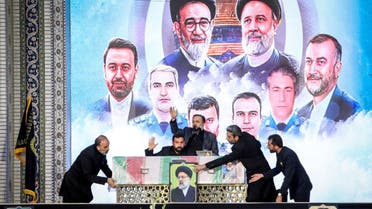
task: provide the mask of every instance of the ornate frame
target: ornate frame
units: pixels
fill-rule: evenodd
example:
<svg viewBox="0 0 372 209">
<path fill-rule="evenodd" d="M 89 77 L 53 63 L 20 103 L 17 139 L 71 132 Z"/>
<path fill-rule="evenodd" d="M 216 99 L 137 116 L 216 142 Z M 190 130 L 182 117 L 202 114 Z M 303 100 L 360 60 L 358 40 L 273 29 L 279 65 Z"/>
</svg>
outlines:
<svg viewBox="0 0 372 209">
<path fill-rule="evenodd" d="M 38 194 L 37 201 L 47 203 L 60 202 L 58 191 L 67 165 L 70 138 L 69 133 L 69 88 L 67 48 L 68 34 L 68 11 L 69 1 L 61 0 L 37 1 L 26 0 L 18 2 L 6 1 L 7 10 L 10 14 L 10 18 L 6 17 L 7 24 L 12 26 L 7 27 L 7 42 L 8 47 L 7 56 L 11 58 L 9 64 L 11 70 L 6 76 L 9 80 L 11 94 L 5 99 L 15 102 L 7 105 L 8 109 L 7 115 L 10 120 L 8 130 L 13 130 L 8 132 L 8 151 L 12 150 L 16 142 L 19 128 L 19 122 L 23 111 L 21 107 L 25 105 L 26 95 L 31 94 L 33 98 L 32 109 L 34 117 L 35 137 L 35 148 L 37 153 L 36 192 Z M 24 168 L 10 155 L 7 168 L 12 188 L 8 189 L 10 193 L 5 201 L 16 202 L 27 202 L 26 197 L 21 192 L 23 187 L 24 177 Z"/>
</svg>

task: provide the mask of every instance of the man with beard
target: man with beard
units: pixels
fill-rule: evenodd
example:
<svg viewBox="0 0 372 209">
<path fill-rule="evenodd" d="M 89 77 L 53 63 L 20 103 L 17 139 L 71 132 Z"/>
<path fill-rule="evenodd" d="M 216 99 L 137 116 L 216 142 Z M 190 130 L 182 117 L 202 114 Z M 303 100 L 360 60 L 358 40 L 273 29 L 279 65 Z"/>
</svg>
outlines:
<svg viewBox="0 0 372 209">
<path fill-rule="evenodd" d="M 179 77 L 180 92 L 182 96 L 184 91 L 183 89 L 188 80 L 188 72 L 197 72 L 201 69 L 207 69 L 213 64 L 220 67 L 220 62 L 213 58 L 208 56 L 207 55 L 208 50 L 212 35 L 214 24 L 214 20 L 216 12 L 215 0 L 170 0 L 170 11 L 174 29 L 176 33 L 180 47 L 179 49 L 165 57 L 160 62 L 163 64 L 169 65 L 177 69 Z"/>
<path fill-rule="evenodd" d="M 192 155 L 196 156 L 197 155 L 196 151 L 209 150 L 215 155 L 218 155 L 218 148 L 216 136 L 212 133 L 208 131 L 204 130 L 204 125 L 206 121 L 204 116 L 198 114 L 194 114 L 192 118 L 192 127 L 186 127 L 182 129 L 179 129 L 176 119 L 178 114 L 176 109 L 172 106 L 170 109 L 171 120 L 170 123 L 171 124 L 172 132 L 175 133 L 180 130 L 184 132 L 186 146 L 185 148 L 187 151 L 188 155 Z"/>
<path fill-rule="evenodd" d="M 206 96 L 200 96 L 194 97 L 191 101 L 188 106 L 188 118 L 190 125 L 193 117 L 193 115 L 198 114 L 203 115 L 206 119 L 206 121 L 204 125 L 205 130 L 206 130 L 212 133 L 218 137 L 219 127 L 219 106 L 217 100 L 213 97 L 209 95 L 204 95 Z"/>
<path fill-rule="evenodd" d="M 91 112 L 93 115 L 93 119 L 97 119 L 105 123 L 109 126 L 120 127 L 127 124 L 130 119 L 142 114 L 148 112 L 149 108 L 143 101 L 135 100 L 133 93 L 133 88 L 136 77 L 139 70 L 137 49 L 131 42 L 120 38 L 114 38 L 109 42 L 108 46 L 103 55 L 103 75 L 109 92 L 107 96 L 99 100 L 95 103 Z"/>
<path fill-rule="evenodd" d="M 312 184 L 309 177 L 306 172 L 299 159 L 297 155 L 294 151 L 287 147 L 283 146 L 283 142 L 281 136 L 277 134 L 269 135 L 267 146 L 271 153 L 276 153 L 277 158 L 276 167 L 270 170 L 263 173 L 257 173 L 252 175 L 249 180 L 249 183 L 253 183 L 261 179 L 271 179 L 282 171 L 284 175 L 284 179 L 281 188 L 280 188 L 276 198 L 276 202 L 287 202 L 287 194 L 289 188 L 290 194 L 290 199 L 294 199 L 295 202 L 310 202 L 310 192 L 312 188 Z"/>
<path fill-rule="evenodd" d="M 236 125 L 231 125 L 226 128 L 226 137 L 229 143 L 233 144 L 232 152 L 222 157 L 211 161 L 205 164 L 199 165 L 196 166 L 196 171 L 198 172 L 205 169 L 211 169 L 233 161 L 238 160 L 243 164 L 246 169 L 246 176 L 249 177 L 254 174 L 260 172 L 258 173 L 269 171 L 270 167 L 261 150 L 261 145 L 259 141 L 255 139 L 255 137 L 246 132 L 242 132 L 240 128 Z M 252 183 L 248 183 L 248 187 L 246 201 L 249 202 L 273 202 L 276 194 L 275 186 L 272 178 L 268 178 L 263 180 Z"/>
<path fill-rule="evenodd" d="M 175 188 L 171 190 L 171 202 L 195 202 L 196 198 L 195 187 L 190 185 L 190 181 L 192 177 L 193 172 L 192 171 L 189 167 L 181 165 L 176 170 L 175 174 L 177 178 L 179 183 L 178 187 Z"/>
<path fill-rule="evenodd" d="M 155 137 L 151 137 L 148 144 L 148 148 L 145 151 L 145 155 L 148 156 L 181 156 L 186 154 L 186 150 L 184 149 L 185 145 L 185 141 L 184 136 L 182 131 L 179 131 L 174 134 L 172 138 L 172 146 L 166 146 L 162 147 L 161 151 L 155 154 L 153 152 L 154 148 L 159 144 L 155 144 Z"/>
<path fill-rule="evenodd" d="M 305 82 L 307 90 L 313 97 L 312 101 L 299 110 L 299 115 L 307 120 L 306 123 L 307 132 L 326 136 L 328 134 L 332 134 L 335 130 L 335 123 L 347 120 L 349 118 L 357 113 L 361 110 L 361 105 L 346 93 L 340 90 L 337 84 L 338 79 L 341 72 L 342 64 L 341 60 L 342 48 L 337 39 L 330 35 L 326 34 L 318 34 L 310 40 L 306 48 L 305 65 Z"/>
<path fill-rule="evenodd" d="M 114 188 L 116 187 L 114 178 L 112 180 L 112 173 L 111 169 L 107 165 L 106 155 L 109 150 L 109 141 L 106 136 L 100 135 L 95 139 L 95 143 L 89 146 L 83 150 L 74 162 L 69 170 L 65 173 L 60 190 L 59 195 L 63 197 L 63 203 L 89 203 L 93 198 L 91 187 L 93 183 L 97 183 L 102 184 L 108 183 L 110 187 Z M 97 175 L 101 169 L 107 177 L 96 176 Z"/>
<path fill-rule="evenodd" d="M 151 69 L 148 75 L 148 90 L 153 109 L 150 113 L 139 116 L 130 121 L 130 124 L 135 126 L 144 132 L 158 139 L 159 147 L 167 146 L 171 145 L 171 139 L 174 133 L 171 129 L 169 122 L 171 120 L 170 109 L 172 106 L 181 105 L 182 99 L 179 93 L 178 79 L 178 74 L 176 69 L 170 66 L 164 65 L 158 65 Z M 182 128 L 187 126 L 187 120 L 185 114 L 179 114 L 177 117 L 177 126 Z"/>
<path fill-rule="evenodd" d="M 222 72 L 224 75 L 224 79 L 241 78 L 247 79 L 261 88 L 266 81 L 268 74 L 272 69 L 276 68 L 278 64 L 284 61 L 292 63 L 296 66 L 295 70 L 298 70 L 297 61 L 291 57 L 279 51 L 275 48 L 274 37 L 282 16 L 281 8 L 278 0 L 238 0 L 236 4 L 236 15 L 241 24 L 242 36 L 242 46 L 245 52 L 245 53 L 230 60 L 221 67 Z"/>
</svg>

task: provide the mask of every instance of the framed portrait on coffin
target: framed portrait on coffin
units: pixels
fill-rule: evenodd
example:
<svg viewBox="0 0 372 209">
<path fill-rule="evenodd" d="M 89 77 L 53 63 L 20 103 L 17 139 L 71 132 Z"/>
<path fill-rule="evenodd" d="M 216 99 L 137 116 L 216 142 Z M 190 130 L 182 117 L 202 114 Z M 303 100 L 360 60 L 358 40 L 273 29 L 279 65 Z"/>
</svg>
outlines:
<svg viewBox="0 0 372 209">
<path fill-rule="evenodd" d="M 170 202 L 197 202 L 197 189 L 196 185 L 197 179 L 197 174 L 195 170 L 196 163 L 192 162 L 172 162 L 169 169 L 170 173 Z"/>
</svg>

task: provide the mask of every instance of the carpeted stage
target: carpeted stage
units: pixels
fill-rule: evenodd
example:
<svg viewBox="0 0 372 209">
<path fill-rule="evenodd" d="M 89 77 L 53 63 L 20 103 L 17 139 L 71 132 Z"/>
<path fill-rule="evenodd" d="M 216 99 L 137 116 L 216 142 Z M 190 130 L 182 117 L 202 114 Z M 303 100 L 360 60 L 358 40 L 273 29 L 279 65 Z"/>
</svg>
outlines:
<svg viewBox="0 0 372 209">
<path fill-rule="evenodd" d="M 149 204 L 30 204 L 32 205 L 24 204 L 2 204 L 0 205 L 2 209 L 372 209 L 372 203 L 305 203 L 262 203 L 253 203 L 225 204 L 221 203 L 215 204 L 205 204 L 201 203 L 195 204 L 189 203 L 185 204 L 171 203 L 173 204 L 167 203 L 169 204 L 157 204 L 153 205 Z"/>
</svg>

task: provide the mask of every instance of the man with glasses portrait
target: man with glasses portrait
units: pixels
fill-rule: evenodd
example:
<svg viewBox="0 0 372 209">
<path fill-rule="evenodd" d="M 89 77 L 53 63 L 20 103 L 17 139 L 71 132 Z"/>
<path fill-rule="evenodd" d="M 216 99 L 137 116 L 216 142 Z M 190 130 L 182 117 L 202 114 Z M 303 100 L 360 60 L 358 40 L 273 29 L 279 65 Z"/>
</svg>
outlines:
<svg viewBox="0 0 372 209">
<path fill-rule="evenodd" d="M 216 13 L 216 6 L 214 0 L 199 0 L 195 1 L 187 0 L 170 0 L 170 11 L 174 29 L 179 42 L 179 49 L 170 54 L 161 60 L 162 65 L 163 64 L 169 65 L 177 69 L 179 76 L 180 92 L 182 96 L 184 92 L 183 88 L 189 79 L 188 74 L 190 71 L 197 72 L 201 69 L 207 69 L 214 63 L 217 67 L 221 65 L 219 61 L 207 55 L 207 54 L 211 39 L 214 25 L 214 20 Z"/>
</svg>

